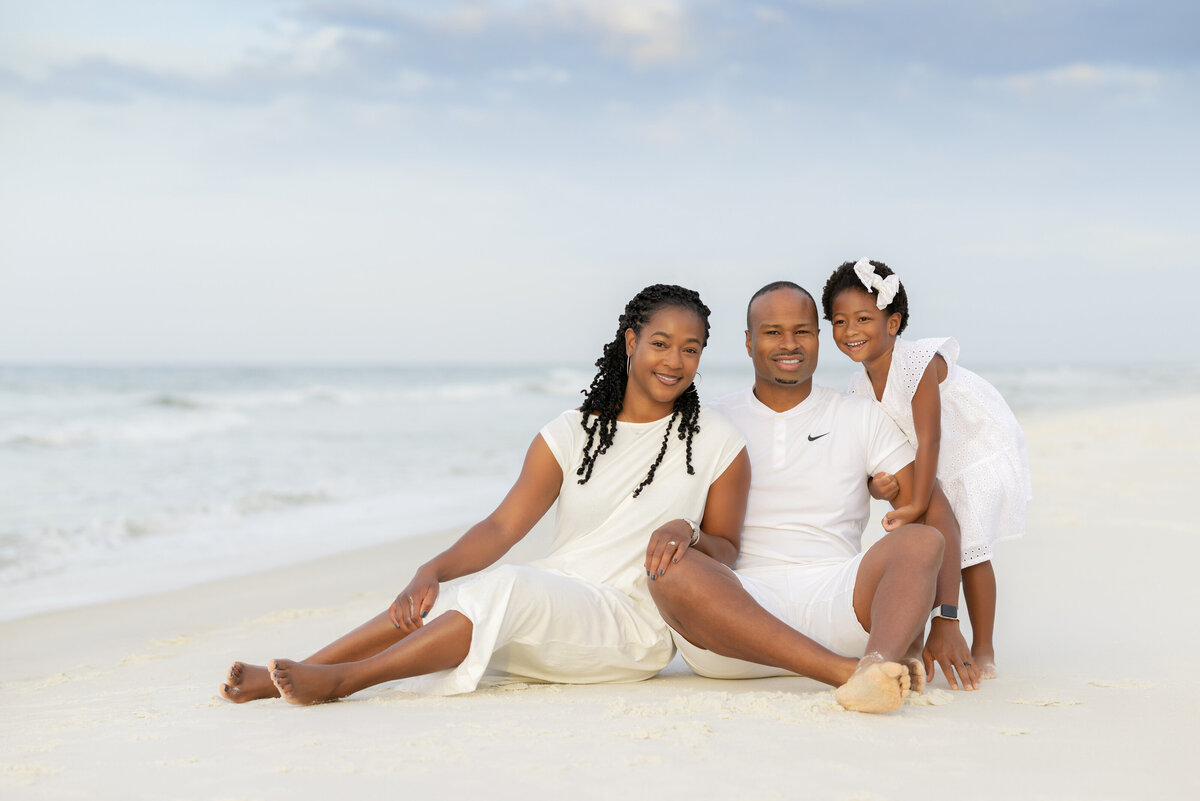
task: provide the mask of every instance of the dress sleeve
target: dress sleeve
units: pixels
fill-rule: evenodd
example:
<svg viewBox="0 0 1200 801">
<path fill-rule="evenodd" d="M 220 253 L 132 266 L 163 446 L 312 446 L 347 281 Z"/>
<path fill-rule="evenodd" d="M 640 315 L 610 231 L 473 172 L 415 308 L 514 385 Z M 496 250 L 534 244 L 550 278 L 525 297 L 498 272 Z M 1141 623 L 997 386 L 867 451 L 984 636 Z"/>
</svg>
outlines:
<svg viewBox="0 0 1200 801">
<path fill-rule="evenodd" d="M 715 469 L 713 473 L 714 481 L 723 474 L 746 445 L 745 439 L 738 429 L 719 412 L 710 407 L 702 407 L 700 420 L 701 436 L 711 436 L 720 444 L 715 449 Z"/>
<path fill-rule="evenodd" d="M 904 400 L 910 404 L 920 381 L 934 355 L 940 353 L 947 362 L 948 367 L 952 367 L 958 356 L 958 343 L 952 338 L 925 338 L 914 341 L 897 339 L 893 354 L 893 365 L 891 371 L 891 380 L 897 381 Z"/>
<path fill-rule="evenodd" d="M 582 443 L 579 436 L 583 434 L 581 423 L 581 413 L 577 410 L 568 410 L 544 426 L 539 432 L 565 475 L 574 470 L 581 456 Z"/>
</svg>

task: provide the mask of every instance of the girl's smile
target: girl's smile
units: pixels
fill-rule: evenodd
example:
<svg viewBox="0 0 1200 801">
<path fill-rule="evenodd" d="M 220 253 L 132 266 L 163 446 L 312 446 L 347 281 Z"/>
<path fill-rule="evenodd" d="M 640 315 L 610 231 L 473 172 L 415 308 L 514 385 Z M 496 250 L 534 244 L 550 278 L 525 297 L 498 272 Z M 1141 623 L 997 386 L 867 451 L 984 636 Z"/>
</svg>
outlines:
<svg viewBox="0 0 1200 801">
<path fill-rule="evenodd" d="M 891 353 L 901 317 L 897 312 L 889 315 L 877 308 L 875 295 L 856 289 L 846 289 L 837 294 L 831 304 L 831 321 L 834 341 L 840 350 L 857 363 L 871 363 Z"/>
</svg>

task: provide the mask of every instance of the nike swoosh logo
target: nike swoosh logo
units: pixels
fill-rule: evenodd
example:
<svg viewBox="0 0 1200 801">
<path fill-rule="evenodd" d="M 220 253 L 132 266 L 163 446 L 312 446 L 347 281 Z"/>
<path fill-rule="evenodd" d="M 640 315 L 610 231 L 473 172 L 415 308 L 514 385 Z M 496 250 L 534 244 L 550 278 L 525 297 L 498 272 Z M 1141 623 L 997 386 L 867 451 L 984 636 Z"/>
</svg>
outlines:
<svg viewBox="0 0 1200 801">
<path fill-rule="evenodd" d="M 822 437 L 826 436 L 831 432 L 827 432 L 820 435 L 815 436 L 811 435 L 812 434 L 808 435 L 808 441 L 812 442 Z"/>
</svg>

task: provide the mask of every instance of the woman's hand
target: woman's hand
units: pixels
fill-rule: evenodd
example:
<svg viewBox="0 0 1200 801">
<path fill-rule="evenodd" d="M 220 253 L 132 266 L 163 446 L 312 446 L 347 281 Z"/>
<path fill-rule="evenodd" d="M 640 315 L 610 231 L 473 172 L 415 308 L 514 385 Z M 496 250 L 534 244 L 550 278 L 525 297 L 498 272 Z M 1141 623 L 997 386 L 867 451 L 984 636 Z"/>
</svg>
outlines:
<svg viewBox="0 0 1200 801">
<path fill-rule="evenodd" d="M 389 610 L 389 616 L 394 626 L 406 635 L 411 633 L 423 625 L 423 620 L 435 602 L 439 592 L 439 582 L 422 567 L 396 598 Z"/>
<path fill-rule="evenodd" d="M 651 580 L 655 580 L 664 574 L 671 564 L 679 561 L 689 548 L 692 532 L 691 524 L 682 519 L 675 519 L 658 528 L 651 534 L 646 553 L 645 567 Z"/>
</svg>

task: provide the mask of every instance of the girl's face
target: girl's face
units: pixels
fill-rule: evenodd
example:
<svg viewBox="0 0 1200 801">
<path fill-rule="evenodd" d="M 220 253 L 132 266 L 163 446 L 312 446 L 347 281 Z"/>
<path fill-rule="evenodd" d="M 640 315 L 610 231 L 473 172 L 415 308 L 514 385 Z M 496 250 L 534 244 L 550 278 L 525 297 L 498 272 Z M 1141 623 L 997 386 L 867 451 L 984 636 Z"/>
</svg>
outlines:
<svg viewBox="0 0 1200 801">
<path fill-rule="evenodd" d="M 703 348 L 704 326 L 700 317 L 692 310 L 681 307 L 666 307 L 653 314 L 639 333 L 635 334 L 631 329 L 626 331 L 626 351 L 629 358 L 629 372 L 626 396 L 628 400 L 639 397 L 664 406 L 664 414 L 669 412 L 675 401 L 693 382 Z"/>
<path fill-rule="evenodd" d="M 836 295 L 831 304 L 831 318 L 833 337 L 838 348 L 857 363 L 870 362 L 891 351 L 902 316 L 898 313 L 888 314 L 876 307 L 876 296 L 863 290 L 846 289 Z"/>
</svg>

